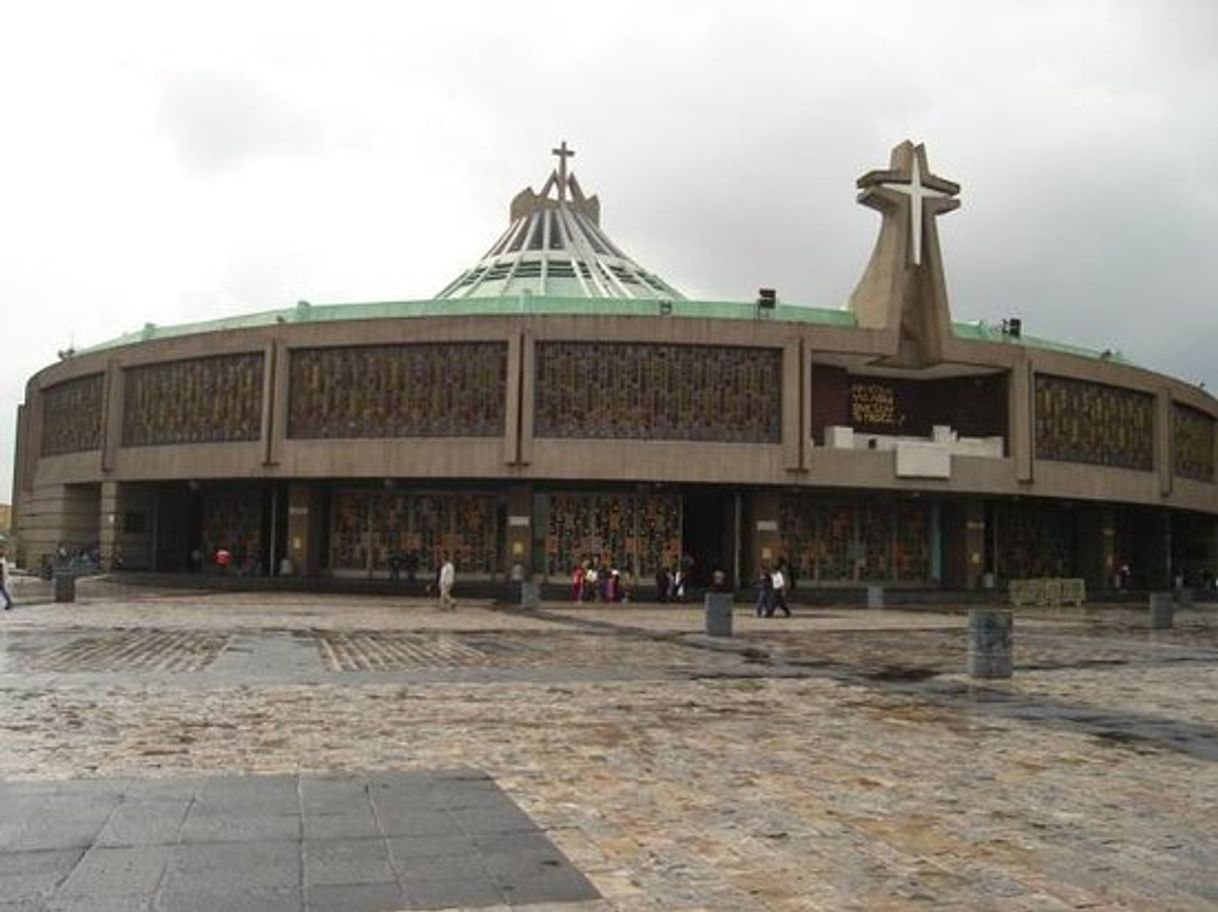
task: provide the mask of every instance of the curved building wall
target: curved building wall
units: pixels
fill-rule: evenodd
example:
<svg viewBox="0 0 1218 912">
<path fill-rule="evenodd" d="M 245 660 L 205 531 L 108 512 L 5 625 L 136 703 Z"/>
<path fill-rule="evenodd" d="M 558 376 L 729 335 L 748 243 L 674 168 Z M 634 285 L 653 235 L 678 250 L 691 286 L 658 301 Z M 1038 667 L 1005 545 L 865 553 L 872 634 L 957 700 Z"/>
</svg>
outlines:
<svg viewBox="0 0 1218 912">
<path fill-rule="evenodd" d="M 97 541 L 117 542 L 131 504 L 155 501 L 150 483 L 182 486 L 214 480 L 246 485 L 244 506 L 214 507 L 197 528 L 219 527 L 226 510 L 248 527 L 277 520 L 310 531 L 292 517 L 325 512 L 327 551 L 314 566 L 379 570 L 394 549 L 458 547 L 481 572 L 524 558 L 553 571 L 615 535 L 613 548 L 638 555 L 642 571 L 676 548 L 693 506 L 666 502 L 691 484 L 742 494 L 733 514 L 748 565 L 788 553 L 807 578 L 829 581 L 973 579 L 990 558 L 975 529 L 1003 522 L 1009 541 L 1072 541 L 1090 534 L 1076 522 L 1067 535 L 1024 506 L 1065 502 L 1215 515 L 1215 400 L 1191 385 L 1128 365 L 1019 344 L 949 339 L 940 364 L 919 370 L 877 365 L 887 343 L 877 330 L 786 321 L 558 314 L 404 318 L 276 325 L 158 340 L 78 356 L 47 368 L 30 380 L 19 426 L 17 481 L 18 526 L 27 562 L 90 526 L 79 518 L 96 509 Z M 296 491 L 292 514 L 249 493 L 259 485 L 300 485 L 331 484 L 325 506 Z M 375 502 L 340 492 L 396 484 Z M 646 500 L 637 484 L 670 486 Z M 436 485 L 449 493 L 441 505 L 426 503 Z M 1099 537 L 1120 538 L 1101 516 Z M 948 426 L 960 442 L 933 438 Z M 544 510 L 530 499 L 545 493 Z"/>
</svg>

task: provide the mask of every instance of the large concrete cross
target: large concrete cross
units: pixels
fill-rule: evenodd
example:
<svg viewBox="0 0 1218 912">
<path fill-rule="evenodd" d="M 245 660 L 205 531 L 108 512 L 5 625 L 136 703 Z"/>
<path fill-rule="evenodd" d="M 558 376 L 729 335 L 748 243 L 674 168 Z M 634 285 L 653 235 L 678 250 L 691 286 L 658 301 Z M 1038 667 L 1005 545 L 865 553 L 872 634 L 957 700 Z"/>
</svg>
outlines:
<svg viewBox="0 0 1218 912">
<path fill-rule="evenodd" d="M 923 203 L 927 199 L 936 199 L 947 198 L 953 195 L 923 184 L 918 156 L 914 155 L 912 159 L 911 179 L 907 182 L 899 181 L 882 181 L 877 185 L 909 197 L 911 260 L 916 267 L 922 264 L 922 240 L 924 209 Z"/>
<path fill-rule="evenodd" d="M 560 201 L 564 200 L 567 184 L 567 157 L 573 157 L 576 153 L 568 148 L 565 140 L 563 140 L 558 148 L 552 149 L 552 154 L 559 157 L 558 184 L 558 196 Z"/>
</svg>

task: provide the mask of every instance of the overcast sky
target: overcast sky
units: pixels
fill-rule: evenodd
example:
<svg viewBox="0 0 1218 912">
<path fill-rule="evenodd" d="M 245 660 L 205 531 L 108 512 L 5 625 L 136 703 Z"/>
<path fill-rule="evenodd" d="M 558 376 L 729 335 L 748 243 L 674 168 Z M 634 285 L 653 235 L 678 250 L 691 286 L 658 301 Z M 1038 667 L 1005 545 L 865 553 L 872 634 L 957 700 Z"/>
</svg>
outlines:
<svg viewBox="0 0 1218 912">
<path fill-rule="evenodd" d="M 29 376 L 71 343 L 83 348 L 133 329 L 314 302 L 429 298 L 478 258 L 506 225 L 509 199 L 526 184 L 538 189 L 552 166 L 549 149 L 565 138 L 578 153 L 572 165 L 586 191 L 601 195 L 603 227 L 629 254 L 691 297 L 752 300 L 758 286 L 774 286 L 784 302 L 836 308 L 846 301 L 869 255 L 880 216 L 854 203 L 854 181 L 906 138 L 926 143 L 933 172 L 962 184 L 962 208 L 940 221 L 954 319 L 992 321 L 1019 314 L 1028 333 L 1120 351 L 1139 363 L 1218 389 L 1218 313 L 1218 4 L 1205 0 L 958 2 L 661 2 L 443 2 L 209 3 L 7 3 L 0 27 L 0 291 L 5 356 L 0 371 L 0 502 L 10 499 L 16 409 Z"/>
</svg>

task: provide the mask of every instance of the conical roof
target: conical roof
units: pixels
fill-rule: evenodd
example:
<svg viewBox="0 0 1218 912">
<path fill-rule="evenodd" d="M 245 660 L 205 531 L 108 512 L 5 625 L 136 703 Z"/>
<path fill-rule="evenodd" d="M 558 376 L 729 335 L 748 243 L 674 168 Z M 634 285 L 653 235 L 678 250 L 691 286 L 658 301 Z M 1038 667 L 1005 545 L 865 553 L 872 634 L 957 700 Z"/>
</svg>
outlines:
<svg viewBox="0 0 1218 912">
<path fill-rule="evenodd" d="M 575 154 L 564 143 L 552 153 L 559 157 L 559 166 L 550 175 L 539 194 L 527 187 L 512 200 L 508 227 L 479 262 L 459 276 L 436 297 L 440 299 L 495 297 L 529 294 L 549 296 L 657 300 L 679 300 L 685 297 L 661 278 L 641 267 L 610 240 L 600 227 L 600 204 L 597 196 L 586 197 L 573 173 L 567 172 L 567 158 Z"/>
</svg>

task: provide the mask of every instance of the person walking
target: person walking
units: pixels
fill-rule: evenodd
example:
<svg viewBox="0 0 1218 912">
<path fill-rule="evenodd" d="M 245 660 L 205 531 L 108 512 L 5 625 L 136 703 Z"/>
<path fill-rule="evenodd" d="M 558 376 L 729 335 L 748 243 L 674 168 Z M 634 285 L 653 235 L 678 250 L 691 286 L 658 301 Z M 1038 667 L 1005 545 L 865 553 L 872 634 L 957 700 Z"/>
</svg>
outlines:
<svg viewBox="0 0 1218 912">
<path fill-rule="evenodd" d="M 572 581 L 571 600 L 576 603 L 583 602 L 585 579 L 585 569 L 581 564 L 575 563 L 572 575 Z"/>
<path fill-rule="evenodd" d="M 455 580 L 455 566 L 446 552 L 438 577 L 439 599 L 439 610 L 456 611 L 456 603 L 452 595 L 452 590 Z"/>
<path fill-rule="evenodd" d="M 786 590 L 787 586 L 785 572 L 785 562 L 779 561 L 772 575 L 772 585 L 773 595 L 770 603 L 768 617 L 773 617 L 775 610 L 781 610 L 788 619 L 792 615 L 786 601 Z"/>
<path fill-rule="evenodd" d="M 600 580 L 600 571 L 597 570 L 597 561 L 594 560 L 583 569 L 583 587 L 581 590 L 580 598 L 581 602 L 596 602 L 597 598 L 597 590 Z"/>
<path fill-rule="evenodd" d="M 763 565 L 758 578 L 758 594 L 755 612 L 757 617 L 772 617 L 774 592 L 773 587 L 773 579 L 768 567 Z"/>
<path fill-rule="evenodd" d="M 11 573 L 11 569 L 7 557 L 6 550 L 0 548 L 0 593 L 3 597 L 5 604 L 3 609 L 7 611 L 12 609 L 14 604 L 12 596 Z"/>
</svg>

